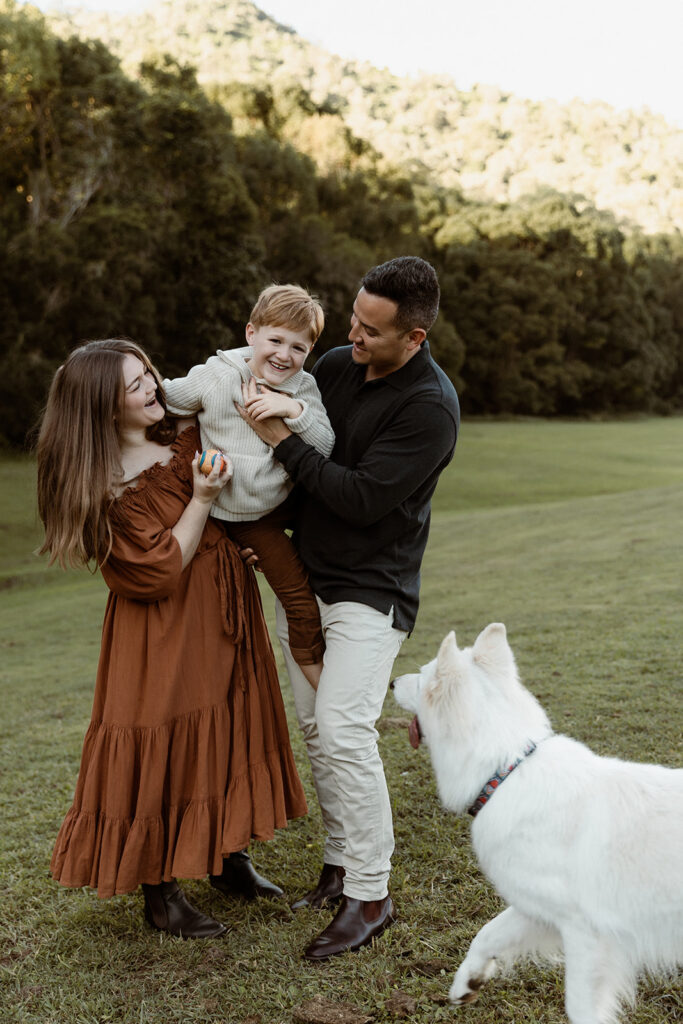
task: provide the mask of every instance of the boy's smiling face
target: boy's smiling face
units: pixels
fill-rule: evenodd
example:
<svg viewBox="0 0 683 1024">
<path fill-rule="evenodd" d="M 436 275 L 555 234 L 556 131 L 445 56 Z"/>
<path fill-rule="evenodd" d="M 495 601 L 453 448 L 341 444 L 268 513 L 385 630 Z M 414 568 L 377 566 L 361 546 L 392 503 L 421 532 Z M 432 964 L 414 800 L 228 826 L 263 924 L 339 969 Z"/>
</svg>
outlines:
<svg viewBox="0 0 683 1024">
<path fill-rule="evenodd" d="M 251 356 L 248 361 L 251 373 L 276 389 L 302 368 L 305 360 L 313 345 L 305 334 L 285 327 L 264 325 L 257 328 L 250 323 L 246 327 L 246 340 L 252 348 Z"/>
</svg>

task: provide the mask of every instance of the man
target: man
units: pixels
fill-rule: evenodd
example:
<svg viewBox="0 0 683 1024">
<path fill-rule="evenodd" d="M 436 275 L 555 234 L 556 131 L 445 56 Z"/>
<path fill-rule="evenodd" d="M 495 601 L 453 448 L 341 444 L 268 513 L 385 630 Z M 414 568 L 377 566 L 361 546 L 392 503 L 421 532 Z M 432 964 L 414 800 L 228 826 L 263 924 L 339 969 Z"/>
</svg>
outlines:
<svg viewBox="0 0 683 1024">
<path fill-rule="evenodd" d="M 281 418 L 248 418 L 250 406 L 258 414 L 257 388 L 252 380 L 243 413 L 303 493 L 296 531 L 297 545 L 318 601 L 326 646 L 323 670 L 317 692 L 308 684 L 288 651 L 286 621 L 278 608 L 278 627 L 327 835 L 319 885 L 293 905 L 293 909 L 342 901 L 330 925 L 306 948 L 305 958 L 318 961 L 367 944 L 394 921 L 394 910 L 387 886 L 394 843 L 390 802 L 375 731 L 395 659 L 402 642 L 414 626 L 418 608 L 420 568 L 428 534 L 431 500 L 439 475 L 452 458 L 460 422 L 456 389 L 430 356 L 426 335 L 437 315 L 440 289 L 434 268 L 419 257 L 398 257 L 368 271 L 354 303 L 348 346 L 332 349 L 312 369 L 337 439 L 329 459 L 291 433 Z"/>
</svg>

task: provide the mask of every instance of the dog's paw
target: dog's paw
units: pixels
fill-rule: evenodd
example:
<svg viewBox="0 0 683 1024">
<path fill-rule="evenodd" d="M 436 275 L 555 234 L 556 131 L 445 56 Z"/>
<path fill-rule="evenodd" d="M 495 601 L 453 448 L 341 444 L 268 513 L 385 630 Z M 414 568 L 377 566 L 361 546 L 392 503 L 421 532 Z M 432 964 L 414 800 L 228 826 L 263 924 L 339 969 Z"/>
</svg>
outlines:
<svg viewBox="0 0 683 1024">
<path fill-rule="evenodd" d="M 473 1002 L 477 999 L 480 989 L 484 983 L 485 978 L 460 976 L 460 970 L 455 977 L 449 992 L 449 1001 L 455 1005 L 465 1005 Z"/>
</svg>

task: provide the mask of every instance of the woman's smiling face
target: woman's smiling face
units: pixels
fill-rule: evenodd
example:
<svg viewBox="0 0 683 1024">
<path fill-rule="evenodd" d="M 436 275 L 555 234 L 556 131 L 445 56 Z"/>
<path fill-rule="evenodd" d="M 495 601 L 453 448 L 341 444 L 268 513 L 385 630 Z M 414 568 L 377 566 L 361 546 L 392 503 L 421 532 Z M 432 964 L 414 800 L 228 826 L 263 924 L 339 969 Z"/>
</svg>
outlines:
<svg viewBox="0 0 683 1024">
<path fill-rule="evenodd" d="M 124 396 L 119 418 L 119 429 L 125 430 L 143 429 L 160 421 L 164 415 L 164 407 L 156 400 L 157 384 L 154 375 L 137 356 L 127 353 L 122 360 L 122 371 L 124 386 Z"/>
</svg>

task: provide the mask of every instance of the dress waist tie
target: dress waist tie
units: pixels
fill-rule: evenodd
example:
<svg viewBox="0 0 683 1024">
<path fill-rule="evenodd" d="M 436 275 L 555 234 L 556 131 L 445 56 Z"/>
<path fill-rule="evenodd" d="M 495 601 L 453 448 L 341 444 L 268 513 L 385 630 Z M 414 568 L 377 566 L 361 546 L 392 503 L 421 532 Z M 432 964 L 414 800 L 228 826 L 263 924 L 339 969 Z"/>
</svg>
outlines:
<svg viewBox="0 0 683 1024">
<path fill-rule="evenodd" d="M 247 571 L 232 542 L 227 537 L 218 542 L 218 568 L 221 609 L 224 631 L 235 646 L 249 642 L 249 632 L 246 621 L 246 595 L 245 590 Z M 230 593 L 232 600 L 227 600 Z"/>
</svg>

